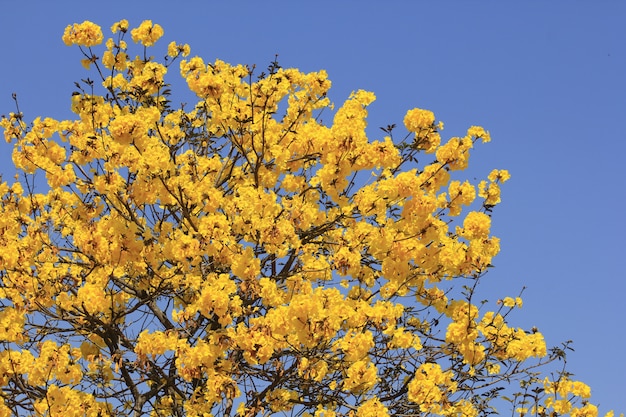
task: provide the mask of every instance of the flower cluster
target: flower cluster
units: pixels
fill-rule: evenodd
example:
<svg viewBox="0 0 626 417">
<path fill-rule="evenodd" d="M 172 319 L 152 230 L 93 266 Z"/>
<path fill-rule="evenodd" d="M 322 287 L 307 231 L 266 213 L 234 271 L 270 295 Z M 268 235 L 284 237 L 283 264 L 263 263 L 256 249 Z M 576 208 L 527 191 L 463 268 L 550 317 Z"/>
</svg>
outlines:
<svg viewBox="0 0 626 417">
<path fill-rule="evenodd" d="M 64 43 L 69 46 L 72 45 L 76 45 L 90 47 L 101 44 L 103 40 L 103 34 L 101 28 L 97 25 L 89 21 L 84 21 L 84 23 L 71 25 L 66 28 L 62 38 Z"/>
</svg>

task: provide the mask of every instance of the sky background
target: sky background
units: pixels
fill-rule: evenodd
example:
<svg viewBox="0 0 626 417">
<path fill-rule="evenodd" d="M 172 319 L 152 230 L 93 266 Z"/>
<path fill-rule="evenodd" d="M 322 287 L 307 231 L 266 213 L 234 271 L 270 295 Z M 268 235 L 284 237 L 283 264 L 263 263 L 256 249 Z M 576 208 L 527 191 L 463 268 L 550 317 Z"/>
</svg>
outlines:
<svg viewBox="0 0 626 417">
<path fill-rule="evenodd" d="M 568 369 L 592 387 L 592 401 L 599 404 L 602 415 L 611 408 L 626 413 L 626 277 L 624 272 L 626 224 L 624 207 L 626 200 L 626 1 L 530 1 L 522 2 L 470 1 L 403 1 L 228 2 L 110 1 L 100 2 L 52 2 L 14 1 L 4 4 L 0 16 L 0 34 L 3 41 L 0 69 L 0 115 L 16 110 L 10 94 L 17 93 L 26 121 L 41 117 L 70 118 L 70 98 L 76 81 L 89 75 L 80 65 L 80 51 L 64 45 L 60 38 L 66 25 L 89 20 L 101 25 L 107 38 L 111 24 L 125 17 L 133 28 L 146 18 L 164 26 L 163 49 L 171 40 L 191 44 L 192 52 L 210 62 L 218 58 L 233 64 L 255 64 L 264 70 L 277 53 L 280 65 L 308 71 L 327 70 L 333 85 L 329 98 L 339 106 L 354 89 L 371 90 L 378 98 L 369 108 L 370 140 L 383 138 L 379 127 L 394 123 L 401 127 L 406 110 L 416 107 L 429 109 L 446 124 L 442 137 L 463 136 L 470 125 L 481 125 L 491 132 L 492 142 L 478 147 L 471 153 L 469 179 L 485 177 L 492 168 L 509 169 L 513 178 L 503 186 L 503 202 L 494 212 L 493 233 L 501 239 L 502 252 L 495 260 L 496 267 L 485 277 L 479 293 L 491 299 L 517 295 L 524 286 L 524 308 L 512 317 L 513 324 L 526 328 L 537 326 L 551 346 L 572 338 L 576 351 L 568 355 Z M 11 146 L 0 142 L 0 170 L 8 180 L 12 177 Z M 177 65 L 171 69 L 169 81 L 178 81 Z"/>
</svg>

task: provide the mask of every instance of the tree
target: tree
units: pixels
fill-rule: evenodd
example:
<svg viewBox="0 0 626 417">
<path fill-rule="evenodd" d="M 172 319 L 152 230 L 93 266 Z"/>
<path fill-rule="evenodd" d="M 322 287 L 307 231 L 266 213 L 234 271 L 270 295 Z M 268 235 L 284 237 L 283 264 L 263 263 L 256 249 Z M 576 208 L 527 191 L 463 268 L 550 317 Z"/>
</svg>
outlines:
<svg viewBox="0 0 626 417">
<path fill-rule="evenodd" d="M 589 386 L 570 379 L 564 365 L 569 344 L 548 350 L 540 332 L 512 327 L 506 317 L 523 303 L 520 297 L 505 297 L 495 303 L 475 301 L 475 291 L 499 250 L 499 239 L 490 235 L 491 212 L 500 201 L 500 185 L 510 177 L 506 170 L 495 170 L 476 185 L 452 178 L 468 166 L 469 152 L 477 142 L 489 142 L 489 132 L 472 125 L 465 135 L 440 143 L 441 124 L 429 110 L 414 109 L 407 112 L 403 122 L 409 134 L 393 139 L 394 124 L 384 128 L 384 139 L 371 142 L 366 135 L 367 106 L 375 99 L 373 92 L 357 91 L 336 111 L 330 127 L 321 122 L 321 113 L 333 110 L 327 94 L 331 84 L 324 71 L 307 74 L 272 63 L 266 72 L 218 61 L 208 64 L 198 57 L 188 58 L 189 46 L 170 42 L 164 62 L 157 62 L 147 51 L 164 34 L 161 27 L 146 20 L 129 34 L 144 54 L 132 59 L 127 45 L 128 21 L 115 22 L 101 58 L 94 49 L 105 40 L 100 27 L 90 22 L 68 26 L 62 38 L 67 45 L 78 45 L 86 70 L 95 70 L 99 82 L 84 78 L 71 98 L 76 120 L 36 119 L 28 125 L 19 110 L 0 120 L 7 141 L 14 143 L 13 161 L 20 174 L 13 183 L 1 183 L 0 250 L 1 303 L 0 320 L 0 380 L 3 402 L 0 415 L 258 416 L 280 413 L 302 416 L 488 415 L 505 406 L 520 414 L 597 416 L 597 408 L 588 402 Z M 198 103 L 176 108 L 164 74 L 180 59 L 180 72 Z M 34 179 L 42 171 L 48 184 Z"/>
</svg>

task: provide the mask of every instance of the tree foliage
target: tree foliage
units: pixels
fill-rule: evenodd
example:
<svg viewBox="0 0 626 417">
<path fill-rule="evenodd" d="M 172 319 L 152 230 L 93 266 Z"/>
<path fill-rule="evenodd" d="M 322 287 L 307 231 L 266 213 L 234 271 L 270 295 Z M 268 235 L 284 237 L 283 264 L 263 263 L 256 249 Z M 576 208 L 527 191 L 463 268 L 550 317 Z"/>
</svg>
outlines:
<svg viewBox="0 0 626 417">
<path fill-rule="evenodd" d="M 19 173 L 14 183 L 1 183 L 0 248 L 0 383 L 3 401 L 0 415 L 77 416 L 121 415 L 186 416 L 257 416 L 281 413 L 298 416 L 487 415 L 502 406 L 520 414 L 597 416 L 587 385 L 570 379 L 564 368 L 566 345 L 548 350 L 540 331 L 513 327 L 506 317 L 523 303 L 520 297 L 506 297 L 494 303 L 475 301 L 475 290 L 499 249 L 499 239 L 490 234 L 491 212 L 500 201 L 500 185 L 510 177 L 506 170 L 495 170 L 477 184 L 452 178 L 466 168 L 473 145 L 491 140 L 487 131 L 472 125 L 465 135 L 440 143 L 441 124 L 429 110 L 408 110 L 403 121 L 408 133 L 401 139 L 393 138 L 395 126 L 385 127 L 382 139 L 371 142 L 366 135 L 367 106 L 376 98 L 372 92 L 356 91 L 335 111 L 327 95 L 331 84 L 324 71 L 305 73 L 272 63 L 264 73 L 247 66 L 189 58 L 189 45 L 170 43 L 162 63 L 147 54 L 164 31 L 148 20 L 131 31 L 125 19 L 114 25 L 100 57 L 95 48 L 105 40 L 100 27 L 90 22 L 68 26 L 62 39 L 68 45 L 77 45 L 84 56 L 82 63 L 100 81 L 84 78 L 71 98 L 74 120 L 38 118 L 28 125 L 19 110 L 0 120 L 6 140 L 14 144 L 13 161 Z M 165 76 L 175 62 L 197 102 L 175 108 Z M 142 54 L 132 59 L 126 40 L 129 34 Z M 333 116 L 332 125 L 323 124 L 321 115 Z M 34 178 L 44 172 L 47 185 Z"/>
</svg>

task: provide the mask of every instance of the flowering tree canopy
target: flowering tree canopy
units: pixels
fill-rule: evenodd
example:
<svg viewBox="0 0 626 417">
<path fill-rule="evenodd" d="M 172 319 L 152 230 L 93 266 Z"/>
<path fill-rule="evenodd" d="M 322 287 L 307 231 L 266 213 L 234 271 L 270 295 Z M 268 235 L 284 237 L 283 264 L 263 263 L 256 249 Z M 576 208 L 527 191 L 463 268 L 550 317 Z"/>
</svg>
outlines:
<svg viewBox="0 0 626 417">
<path fill-rule="evenodd" d="M 510 177 L 506 170 L 494 170 L 478 184 L 452 178 L 467 167 L 471 148 L 491 138 L 482 127 L 470 126 L 465 135 L 441 142 L 442 125 L 429 110 L 413 109 L 405 113 L 403 138 L 393 138 L 394 126 L 387 126 L 378 141 L 366 137 L 367 106 L 376 99 L 371 92 L 357 91 L 335 110 L 327 95 L 331 84 L 324 71 L 305 73 L 272 63 L 266 71 L 189 56 L 190 46 L 171 42 L 162 63 L 147 54 L 164 32 L 149 20 L 131 30 L 125 19 L 112 25 L 113 38 L 105 39 L 100 27 L 90 22 L 67 26 L 62 41 L 80 48 L 83 66 L 97 75 L 79 82 L 71 100 L 74 120 L 35 119 L 27 124 L 19 109 L 0 120 L 7 142 L 13 143 L 13 160 L 18 173 L 14 182 L 0 183 L 0 365 L 1 415 L 62 416 L 264 416 L 272 414 L 303 416 L 475 416 L 510 410 L 519 414 L 597 416 L 597 408 L 588 401 L 590 387 L 570 379 L 564 367 L 567 344 L 548 350 L 540 331 L 513 327 L 506 316 L 523 303 L 520 297 L 505 297 L 494 302 L 476 302 L 475 290 L 499 249 L 499 239 L 490 234 L 491 212 L 500 201 L 500 185 Z M 175 61 L 196 102 L 176 107 L 165 76 Z M 132 57 L 127 42 L 129 33 L 141 55 Z M 334 115 L 330 126 L 321 122 L 322 111 Z M 43 172 L 48 185 L 34 178 Z"/>
</svg>

